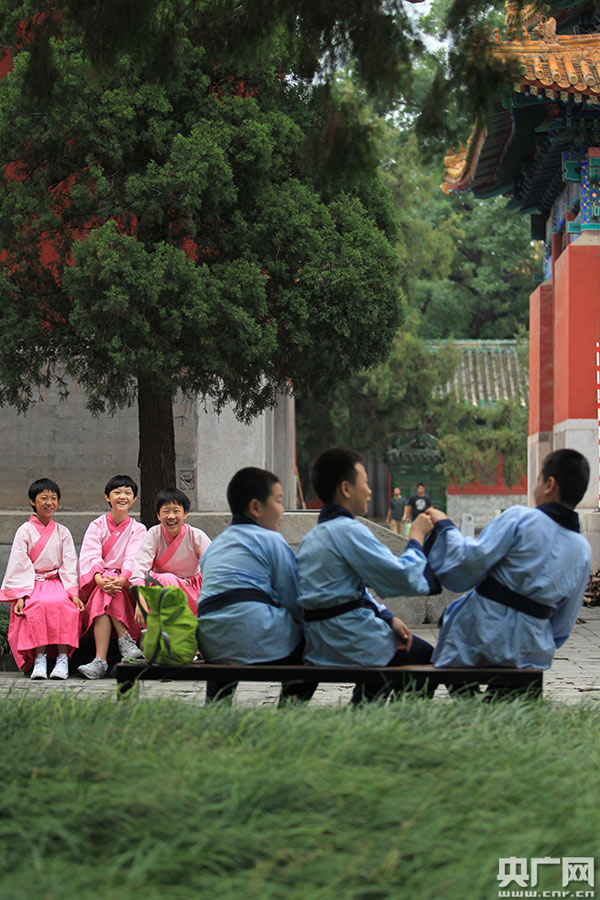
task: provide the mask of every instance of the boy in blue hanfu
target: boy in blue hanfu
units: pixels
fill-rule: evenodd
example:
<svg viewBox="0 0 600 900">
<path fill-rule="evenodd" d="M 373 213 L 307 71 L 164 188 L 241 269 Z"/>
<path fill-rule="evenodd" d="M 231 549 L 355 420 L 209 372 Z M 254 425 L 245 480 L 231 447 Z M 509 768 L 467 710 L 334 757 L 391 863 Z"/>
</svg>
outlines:
<svg viewBox="0 0 600 900">
<path fill-rule="evenodd" d="M 418 516 L 412 526 L 411 538 L 404 553 L 399 557 L 377 539 L 368 527 L 355 518 L 366 514 L 371 492 L 362 456 L 351 449 L 330 448 L 319 456 L 313 466 L 312 481 L 316 494 L 323 502 L 317 525 L 303 539 L 298 552 L 298 567 L 300 584 L 299 603 L 304 609 L 306 649 L 305 660 L 309 663 L 328 666 L 343 665 L 379 666 L 429 663 L 433 649 L 430 644 L 412 635 L 410 629 L 381 603 L 375 601 L 365 588 L 369 586 L 382 597 L 439 593 L 439 586 L 428 565 L 422 546 L 425 537 L 432 529 L 431 520 L 424 513 Z M 379 687 L 365 685 L 365 690 L 357 686 L 353 700 L 368 699 L 379 692 Z"/>
<path fill-rule="evenodd" d="M 535 508 L 516 506 L 507 509 L 484 529 L 478 539 L 464 537 L 443 512 L 431 509 L 428 514 L 436 524 L 426 544 L 430 564 L 442 585 L 454 591 L 469 591 L 446 608 L 432 662 L 437 666 L 493 666 L 550 668 L 556 649 L 566 641 L 575 622 L 589 577 L 590 546 L 579 530 L 579 520 L 574 508 L 584 495 L 589 479 L 589 465 L 580 452 L 562 448 L 545 457 L 534 492 Z"/>
<path fill-rule="evenodd" d="M 297 603 L 298 584 L 295 554 L 279 533 L 284 508 L 282 486 L 277 476 L 265 470 L 249 467 L 236 472 L 228 485 L 227 498 L 233 517 L 230 526 L 216 538 L 201 559 L 202 587 L 198 608 L 200 651 L 207 661 L 226 664 L 246 664 L 275 663 L 285 665 L 302 665 L 302 611 Z M 292 696 L 308 700 L 317 686 L 302 683 L 282 685 L 281 700 Z M 231 695 L 235 689 L 235 683 L 224 686 L 210 680 L 207 684 L 207 701 Z"/>
</svg>

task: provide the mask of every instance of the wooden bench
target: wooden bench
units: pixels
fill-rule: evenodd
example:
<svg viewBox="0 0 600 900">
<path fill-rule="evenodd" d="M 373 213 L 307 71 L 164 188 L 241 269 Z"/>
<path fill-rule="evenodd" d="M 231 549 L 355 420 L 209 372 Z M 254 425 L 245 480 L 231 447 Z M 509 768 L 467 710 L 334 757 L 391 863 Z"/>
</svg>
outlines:
<svg viewBox="0 0 600 900">
<path fill-rule="evenodd" d="M 435 668 L 429 665 L 382 667 L 247 665 L 220 665 L 203 662 L 197 662 L 180 666 L 151 666 L 143 661 L 118 663 L 114 669 L 121 694 L 126 693 L 137 680 L 216 681 L 225 684 L 242 681 L 273 682 L 313 681 L 319 683 L 344 683 L 377 684 L 384 688 L 398 689 L 408 687 L 417 690 L 436 687 L 442 684 L 455 689 L 484 685 L 507 692 L 526 693 L 531 696 L 541 696 L 543 687 L 543 670 L 534 668 Z"/>
</svg>

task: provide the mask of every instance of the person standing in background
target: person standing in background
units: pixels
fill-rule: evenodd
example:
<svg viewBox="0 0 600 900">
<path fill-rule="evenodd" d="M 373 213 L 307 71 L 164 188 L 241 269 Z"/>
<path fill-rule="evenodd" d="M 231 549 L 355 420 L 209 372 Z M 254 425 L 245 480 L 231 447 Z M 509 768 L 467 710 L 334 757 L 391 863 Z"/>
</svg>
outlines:
<svg viewBox="0 0 600 900">
<path fill-rule="evenodd" d="M 417 486 L 416 494 L 412 495 L 409 500 L 404 512 L 406 521 L 410 518 L 411 523 L 422 513 L 433 505 L 431 500 L 425 492 L 425 486 L 421 481 Z"/>
<path fill-rule="evenodd" d="M 386 524 L 389 524 L 392 532 L 398 534 L 402 534 L 402 526 L 405 519 L 405 508 L 407 505 L 407 500 L 401 493 L 401 487 L 395 486 L 393 490 L 393 495 L 390 500 L 390 504 L 387 513 Z"/>
</svg>

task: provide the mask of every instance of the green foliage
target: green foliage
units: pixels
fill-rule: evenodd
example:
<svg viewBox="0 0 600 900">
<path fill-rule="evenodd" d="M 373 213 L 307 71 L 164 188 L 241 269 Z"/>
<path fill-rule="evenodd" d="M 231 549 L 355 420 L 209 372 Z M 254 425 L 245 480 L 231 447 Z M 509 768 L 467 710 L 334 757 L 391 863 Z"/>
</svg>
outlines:
<svg viewBox="0 0 600 900">
<path fill-rule="evenodd" d="M 20 23 L 33 9 L 32 4 L 4 1 L 2 39 L 13 48 L 14 69 L 0 84 L 0 240 L 9 264 L 0 287 L 3 302 L 0 323 L 0 401 L 26 407 L 36 387 L 65 368 L 83 383 L 95 412 L 133 402 L 138 379 L 152 374 L 158 390 L 198 392 L 214 400 L 217 408 L 230 401 L 245 419 L 272 403 L 277 390 L 328 385 L 378 358 L 401 319 L 400 267 L 393 245 L 395 226 L 390 204 L 378 176 L 366 126 L 354 120 L 352 109 L 317 88 L 282 74 L 294 71 L 287 48 L 272 34 L 257 66 L 242 53 L 233 70 L 229 55 L 213 56 L 216 24 L 209 19 L 215 3 L 149 3 L 140 27 L 170 31 L 169 66 L 157 73 L 146 53 L 123 53 L 128 33 L 101 66 L 89 40 L 104 11 L 99 3 L 64 4 L 62 16 L 41 17 L 51 74 L 51 102 L 31 90 L 31 68 L 37 52 L 31 43 L 19 44 Z M 217 4 L 219 16 L 226 8 L 248 20 L 243 5 Z M 113 33 L 99 29 L 101 43 Z"/>
<path fill-rule="evenodd" d="M 297 452 L 305 474 L 309 463 L 326 444 L 343 444 L 374 452 L 382 457 L 391 444 L 395 434 L 407 430 L 419 430 L 437 437 L 443 458 L 440 465 L 448 484 L 455 480 L 460 486 L 474 482 L 495 483 L 498 463 L 502 458 L 504 481 L 509 485 L 519 483 L 527 464 L 528 411 L 514 398 L 494 406 L 472 407 L 448 392 L 446 386 L 452 379 L 459 356 L 451 341 L 433 350 L 414 333 L 414 316 L 407 320 L 407 327 L 396 336 L 387 359 L 375 367 L 352 376 L 345 385 L 325 394 L 300 398 L 298 405 Z"/>
<path fill-rule="evenodd" d="M 218 60 L 229 70 L 261 72 L 269 65 L 273 42 L 277 41 L 284 70 L 309 83 L 317 77 L 323 81 L 352 57 L 362 81 L 374 96 L 387 99 L 409 85 L 411 59 L 420 51 L 421 44 L 404 4 L 398 0 L 290 0 L 172 0 L 64 0 L 59 4 L 60 18 L 50 15 L 41 17 L 30 68 L 30 83 L 41 97 L 53 92 L 54 69 L 48 62 L 48 45 L 64 24 L 74 25 L 83 36 L 83 53 L 100 69 L 108 72 L 122 53 L 127 53 L 138 63 L 148 65 L 160 80 L 178 66 L 177 43 L 184 21 L 200 40 L 211 60 Z M 37 11 L 35 4 L 4 1 L 3 6 L 12 26 L 18 23 L 17 6 L 33 14 Z"/>
<path fill-rule="evenodd" d="M 479 408 L 469 407 L 452 398 L 446 398 L 445 402 L 439 405 L 434 427 L 443 456 L 442 470 L 448 482 L 455 480 L 460 485 L 476 482 L 484 484 L 495 484 L 498 464 L 502 459 L 502 478 L 508 486 L 519 483 L 527 467 L 528 410 L 515 400 L 504 401 L 493 407 Z"/>
<path fill-rule="evenodd" d="M 420 313 L 419 332 L 423 338 L 479 338 L 510 339 L 528 319 L 528 301 L 536 277 L 541 270 L 539 252 L 530 240 L 528 219 L 508 209 L 504 198 L 477 200 L 469 192 L 447 195 L 440 190 L 442 163 L 439 157 L 431 162 L 421 148 L 413 131 L 409 131 L 400 143 L 393 135 L 388 136 L 383 163 L 385 180 L 392 192 L 399 218 L 401 239 L 399 247 L 405 266 L 407 295 L 410 302 Z"/>
<path fill-rule="evenodd" d="M 325 444 L 344 443 L 381 454 L 390 446 L 395 432 L 419 428 L 438 437 L 444 455 L 443 470 L 449 482 L 495 481 L 498 458 L 502 455 L 506 483 L 518 483 L 526 465 L 527 411 L 513 400 L 487 409 L 467 407 L 439 390 L 450 381 L 457 359 L 450 346 L 435 354 L 422 342 L 427 339 L 470 338 L 510 339 L 527 327 L 529 297 L 540 262 L 529 238 L 527 221 L 506 208 L 504 199 L 480 201 L 469 195 L 446 195 L 440 190 L 441 158 L 430 161 L 412 129 L 400 135 L 372 111 L 364 97 L 363 118 L 370 123 L 379 145 L 384 180 L 391 192 L 398 218 L 398 252 L 402 261 L 405 294 L 409 311 L 401 332 L 389 343 L 388 359 L 351 377 L 342 387 L 298 397 L 298 455 L 305 474 L 308 463 Z M 341 87 L 347 96 L 356 90 L 348 79 Z"/>
<path fill-rule="evenodd" d="M 528 321 L 529 297 L 541 267 L 539 253 L 530 241 L 528 220 L 507 209 L 505 199 L 477 200 L 470 195 L 454 195 L 447 199 L 440 191 L 436 209 L 430 209 L 435 219 L 446 232 L 453 230 L 453 249 L 447 278 L 439 278 L 433 269 L 423 270 L 415 285 L 414 299 L 422 314 L 420 334 L 428 338 L 446 337 L 510 339 Z"/>
<path fill-rule="evenodd" d="M 485 900 L 497 894 L 498 857 L 595 856 L 600 822 L 597 799 L 589 781 L 600 765 L 600 727 L 593 707 L 526 702 L 485 704 L 476 699 L 441 703 L 405 698 L 391 707 L 354 710 L 323 708 L 264 710 L 195 708 L 189 702 L 83 701 L 45 692 L 45 697 L 4 697 L 0 763 L 3 787 L 3 815 L 0 821 L 0 893 L 13 900 L 39 895 L 52 900 L 69 897 L 121 900 L 198 897 L 225 900 L 311 899 Z M 561 866 L 545 866 L 539 888 L 560 890 Z"/>
<path fill-rule="evenodd" d="M 424 19 L 422 24 L 425 31 L 443 43 L 430 62 L 431 77 L 428 90 L 423 97 L 417 128 L 421 138 L 430 141 L 443 136 L 444 141 L 459 138 L 465 141 L 474 123 L 483 121 L 490 115 L 493 102 L 518 76 L 518 63 L 498 63 L 493 54 L 493 45 L 490 39 L 490 29 L 504 26 L 505 3 L 500 0 L 434 0 L 428 15 Z M 545 9 L 544 0 L 540 0 L 539 7 Z M 527 3 L 522 0 L 521 7 Z"/>
<path fill-rule="evenodd" d="M 354 375 L 342 386 L 323 395 L 312 394 L 306 398 L 301 395 L 298 401 L 298 419 L 300 424 L 297 433 L 299 459 L 308 463 L 327 443 L 351 446 L 381 454 L 389 447 L 393 434 L 399 430 L 427 428 L 441 405 L 435 398 L 437 387 L 451 377 L 456 363 L 456 353 L 450 345 L 433 354 L 415 333 L 415 315 L 391 342 L 387 359 L 377 366 Z"/>
</svg>

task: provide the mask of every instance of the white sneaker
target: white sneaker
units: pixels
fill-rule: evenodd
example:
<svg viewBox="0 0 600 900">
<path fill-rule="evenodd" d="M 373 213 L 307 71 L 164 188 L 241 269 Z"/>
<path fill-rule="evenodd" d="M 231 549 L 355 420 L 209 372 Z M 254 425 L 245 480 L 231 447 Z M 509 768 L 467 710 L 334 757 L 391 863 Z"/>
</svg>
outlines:
<svg viewBox="0 0 600 900">
<path fill-rule="evenodd" d="M 69 673 L 68 666 L 68 655 L 63 653 L 58 656 L 53 670 L 50 675 L 50 679 L 60 679 L 64 680 L 68 678 Z"/>
<path fill-rule="evenodd" d="M 35 659 L 34 667 L 30 677 L 34 680 L 41 680 L 47 678 L 47 659 L 46 654 L 38 654 Z"/>
<path fill-rule="evenodd" d="M 85 677 L 89 679 L 97 679 L 102 677 L 106 674 L 108 667 L 107 662 L 101 658 L 97 657 L 90 662 L 90 663 L 79 666 L 78 671 Z"/>
<path fill-rule="evenodd" d="M 122 637 L 118 639 L 118 647 L 121 654 L 121 659 L 124 660 L 144 658 L 144 655 L 128 632 L 126 632 Z"/>
</svg>

